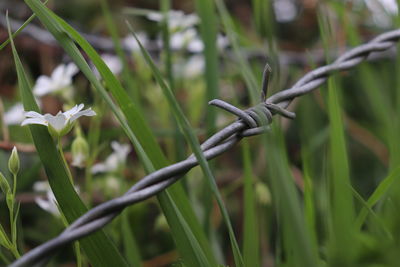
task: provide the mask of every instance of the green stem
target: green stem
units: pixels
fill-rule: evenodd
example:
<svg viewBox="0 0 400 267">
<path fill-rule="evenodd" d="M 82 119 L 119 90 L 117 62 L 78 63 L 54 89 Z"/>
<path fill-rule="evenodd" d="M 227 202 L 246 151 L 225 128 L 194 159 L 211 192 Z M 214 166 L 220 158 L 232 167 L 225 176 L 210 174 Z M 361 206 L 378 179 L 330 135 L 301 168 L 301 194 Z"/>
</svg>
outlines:
<svg viewBox="0 0 400 267">
<path fill-rule="evenodd" d="M 58 151 L 62 159 L 66 170 L 70 181 L 72 185 L 74 184 L 73 181 L 72 175 L 67 163 L 67 162 L 64 155 L 61 142 L 61 138 L 59 136 L 57 139 L 57 145 Z"/>
<path fill-rule="evenodd" d="M 88 197 L 91 203 L 92 195 L 92 188 L 93 188 L 92 184 L 93 176 L 91 172 L 92 167 L 97 157 L 99 150 L 100 129 L 101 125 L 101 119 L 103 115 L 103 110 L 105 110 L 104 102 L 102 102 L 100 97 L 96 94 L 94 98 L 95 106 L 98 107 L 96 111 L 98 119 L 91 120 L 90 124 L 88 137 L 89 151 L 90 151 L 89 156 L 86 162 L 85 175 L 85 187 Z"/>
<path fill-rule="evenodd" d="M 12 199 L 12 203 L 10 207 L 9 208 L 10 224 L 11 232 L 11 246 L 10 250 L 15 257 L 18 258 L 20 257 L 17 246 L 17 232 L 15 228 L 16 227 L 15 220 L 17 219 L 15 214 L 14 213 L 15 199 L 16 195 L 17 175 L 13 173 L 13 180 Z"/>
<path fill-rule="evenodd" d="M 13 174 L 13 189 L 12 193 L 15 200 L 16 193 L 17 183 L 17 175 L 15 174 Z"/>
<path fill-rule="evenodd" d="M 15 247 L 13 243 L 13 246 L 11 248 L 11 250 L 10 250 L 16 259 L 20 258 L 21 256 L 19 253 L 18 248 L 17 250 L 16 245 Z"/>
<path fill-rule="evenodd" d="M 74 248 L 76 256 L 77 263 L 77 267 L 81 267 L 83 266 L 82 255 L 80 250 L 80 246 L 79 242 L 75 242 L 74 244 Z"/>
</svg>

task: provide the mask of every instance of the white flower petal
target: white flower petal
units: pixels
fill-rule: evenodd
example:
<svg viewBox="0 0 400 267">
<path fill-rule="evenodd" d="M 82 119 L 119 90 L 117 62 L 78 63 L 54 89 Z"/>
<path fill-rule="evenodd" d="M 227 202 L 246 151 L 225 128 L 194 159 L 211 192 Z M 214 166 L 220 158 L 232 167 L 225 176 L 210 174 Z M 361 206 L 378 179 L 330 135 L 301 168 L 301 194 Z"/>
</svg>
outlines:
<svg viewBox="0 0 400 267">
<path fill-rule="evenodd" d="M 107 168 L 105 164 L 103 163 L 98 163 L 94 165 L 93 166 L 91 170 L 92 173 L 94 174 L 107 172 Z"/>
<path fill-rule="evenodd" d="M 33 111 L 29 111 L 24 113 L 25 117 L 30 118 L 43 118 L 43 115 L 42 115 L 37 112 Z"/>
<path fill-rule="evenodd" d="M 83 153 L 79 153 L 74 155 L 73 160 L 71 164 L 71 165 L 76 167 L 83 168 L 85 164 L 84 165 L 86 158 L 86 157 Z"/>
<path fill-rule="evenodd" d="M 132 35 L 128 35 L 122 41 L 124 46 L 129 50 L 133 52 L 134 51 L 139 51 L 140 49 L 139 45 L 136 40 Z M 146 46 L 149 40 L 147 35 L 143 32 L 137 32 L 136 35 L 140 42 L 143 46 Z"/>
<path fill-rule="evenodd" d="M 111 146 L 114 151 L 113 155 L 114 154 L 115 154 L 117 158 L 119 163 L 124 163 L 126 159 L 126 158 L 131 151 L 131 148 L 129 144 L 121 144 L 116 141 L 112 141 L 114 142 L 111 142 Z"/>
<path fill-rule="evenodd" d="M 114 55 L 108 54 L 104 54 L 100 56 L 103 60 L 105 64 L 106 64 L 113 74 L 117 75 L 120 73 L 121 73 L 123 66 L 121 61 L 119 57 Z"/>
<path fill-rule="evenodd" d="M 36 192 L 45 192 L 49 190 L 50 190 L 50 186 L 48 181 L 38 181 L 33 184 L 33 190 Z"/>
<path fill-rule="evenodd" d="M 51 75 L 51 79 L 54 81 L 64 80 L 63 79 L 65 78 L 65 74 L 66 66 L 63 64 L 59 65 L 54 69 L 54 70 Z"/>
<path fill-rule="evenodd" d="M 189 52 L 195 53 L 199 53 L 203 51 L 204 49 L 204 45 L 203 41 L 198 38 L 195 39 L 188 43 L 188 47 L 187 48 Z"/>
<path fill-rule="evenodd" d="M 75 74 L 77 74 L 79 70 L 77 66 L 73 63 L 72 62 L 70 63 L 66 66 L 65 73 L 65 75 L 72 78 Z"/>
<path fill-rule="evenodd" d="M 159 12 L 149 12 L 146 17 L 150 20 L 158 22 L 162 21 L 163 17 L 163 14 Z"/>
<path fill-rule="evenodd" d="M 65 115 L 63 113 L 59 113 L 55 116 L 54 116 L 50 114 L 45 114 L 44 117 L 48 124 L 52 126 L 56 131 L 60 132 L 63 130 L 67 123 L 67 119 Z"/>
<path fill-rule="evenodd" d="M 63 113 L 66 117 L 67 118 L 69 119 L 74 115 L 80 111 L 84 106 L 84 104 L 80 104 L 78 105 L 80 106 L 76 105 L 72 108 L 70 110 L 66 111 Z"/>
<path fill-rule="evenodd" d="M 107 172 L 111 172 L 117 170 L 121 162 L 120 161 L 119 156 L 115 153 L 113 153 L 109 155 L 104 163 L 105 164 L 105 168 Z"/>
<path fill-rule="evenodd" d="M 24 108 L 21 102 L 11 107 L 8 111 L 4 113 L 3 119 L 5 124 L 8 125 L 20 125 L 25 118 L 24 113 Z"/>
<path fill-rule="evenodd" d="M 78 72 L 78 69 L 74 63 L 70 63 L 67 65 L 61 64 L 55 68 L 50 77 L 42 75 L 38 78 L 36 83 L 33 89 L 35 96 L 43 96 L 50 93 L 57 92 L 61 90 L 71 90 L 72 81 L 72 77 Z"/>
<path fill-rule="evenodd" d="M 30 124 L 38 124 L 46 126 L 48 126 L 48 125 L 47 121 L 43 118 L 28 118 L 24 120 L 21 124 L 21 126 L 24 126 Z"/>
<path fill-rule="evenodd" d="M 55 86 L 53 80 L 46 76 L 42 75 L 37 80 L 34 87 L 33 86 L 33 91 L 34 95 L 39 96 L 43 96 L 53 91 Z"/>
<path fill-rule="evenodd" d="M 41 208 L 46 211 L 58 217 L 60 215 L 56 200 L 54 195 L 50 188 L 47 192 L 46 197 L 47 195 L 47 199 L 45 199 L 41 197 L 36 197 L 35 200 L 36 204 Z"/>
<path fill-rule="evenodd" d="M 84 116 L 95 116 L 96 114 L 96 112 L 92 110 L 91 109 L 91 108 L 81 111 L 79 111 L 79 112 L 73 115 L 72 116 L 70 120 L 70 122 L 72 122 L 79 118 L 79 117 Z"/>
</svg>

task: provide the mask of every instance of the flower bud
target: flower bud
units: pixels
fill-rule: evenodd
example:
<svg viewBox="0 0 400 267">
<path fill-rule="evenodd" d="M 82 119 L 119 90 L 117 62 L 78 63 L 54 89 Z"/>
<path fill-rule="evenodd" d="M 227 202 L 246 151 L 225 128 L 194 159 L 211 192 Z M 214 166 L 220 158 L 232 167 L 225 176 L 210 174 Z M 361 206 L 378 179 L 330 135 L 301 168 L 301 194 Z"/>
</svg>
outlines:
<svg viewBox="0 0 400 267">
<path fill-rule="evenodd" d="M 11 155 L 8 162 L 8 167 L 10 171 L 13 175 L 17 175 L 17 174 L 19 171 L 20 166 L 20 162 L 17 150 L 15 146 L 14 147 L 12 151 Z"/>
<path fill-rule="evenodd" d="M 263 205 L 267 205 L 271 204 L 271 194 L 269 188 L 265 184 L 261 182 L 257 182 L 255 186 L 255 191 L 258 202 Z"/>
<path fill-rule="evenodd" d="M 72 165 L 76 167 L 83 168 L 89 155 L 89 146 L 87 142 L 82 136 L 78 135 L 75 139 L 72 144 L 71 149 L 73 160 Z"/>
</svg>

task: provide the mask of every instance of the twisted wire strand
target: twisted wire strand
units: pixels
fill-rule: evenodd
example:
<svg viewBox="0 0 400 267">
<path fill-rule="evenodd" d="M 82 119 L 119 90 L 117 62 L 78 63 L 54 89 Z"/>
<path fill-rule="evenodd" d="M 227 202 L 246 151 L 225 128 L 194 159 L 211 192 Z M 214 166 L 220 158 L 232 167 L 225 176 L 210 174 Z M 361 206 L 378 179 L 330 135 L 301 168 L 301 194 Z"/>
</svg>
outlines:
<svg viewBox="0 0 400 267">
<path fill-rule="evenodd" d="M 227 111 L 237 116 L 238 120 L 225 127 L 202 143 L 201 148 L 207 161 L 229 150 L 244 137 L 260 134 L 266 131 L 274 115 L 279 115 L 290 118 L 294 118 L 295 114 L 286 110 L 291 101 L 295 98 L 308 93 L 325 83 L 329 76 L 336 72 L 350 69 L 356 66 L 369 57 L 371 53 L 385 50 L 393 47 L 400 38 L 400 29 L 379 35 L 369 42 L 354 48 L 343 54 L 332 63 L 309 72 L 296 82 L 292 88 L 281 91 L 265 99 L 268 81 L 263 82 L 261 99 L 262 103 L 243 111 L 230 104 L 218 99 L 210 101 L 209 105 L 214 105 Z M 192 168 L 198 165 L 197 159 L 192 154 L 187 159 L 163 168 L 147 175 L 129 189 L 124 195 L 101 204 L 93 208 L 79 218 L 56 237 L 33 249 L 11 264 L 12 267 L 42 265 L 59 249 L 67 244 L 80 239 L 100 229 L 111 221 L 126 207 L 152 197 L 177 181 Z M 264 81 L 269 77 L 264 69 Z"/>
</svg>

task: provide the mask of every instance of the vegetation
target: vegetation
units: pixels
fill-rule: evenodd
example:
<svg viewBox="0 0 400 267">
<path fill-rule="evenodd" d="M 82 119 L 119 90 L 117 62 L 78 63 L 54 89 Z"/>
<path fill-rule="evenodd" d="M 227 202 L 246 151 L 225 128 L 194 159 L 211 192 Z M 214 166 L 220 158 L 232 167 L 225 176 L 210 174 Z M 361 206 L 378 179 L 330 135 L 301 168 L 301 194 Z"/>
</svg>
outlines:
<svg viewBox="0 0 400 267">
<path fill-rule="evenodd" d="M 270 0 L 237 1 L 209 0 L 179 1 L 106 1 L 52 1 L 24 0 L 23 4 L 36 19 L 10 13 L 10 18 L 19 17 L 28 33 L 13 34 L 15 24 L 4 24 L 0 50 L 0 185 L 2 193 L 0 205 L 0 264 L 8 265 L 35 247 L 60 234 L 64 228 L 96 205 L 121 195 L 146 174 L 184 159 L 193 153 L 200 163 L 179 181 L 155 197 L 129 207 L 103 229 L 57 252 L 48 265 L 74 264 L 78 266 L 191 266 L 398 266 L 400 207 L 400 144 L 398 136 L 400 128 L 400 57 L 394 53 L 371 62 L 366 62 L 351 70 L 335 74 L 318 90 L 293 102 L 288 108 L 298 115 L 293 121 L 275 115 L 270 131 L 259 136 L 246 138 L 230 151 L 211 161 L 206 160 L 200 149 L 201 142 L 234 120 L 234 116 L 206 104 L 217 97 L 243 109 L 260 103 L 263 69 L 267 62 L 272 68 L 268 95 L 290 87 L 310 69 L 332 61 L 343 52 L 399 25 L 396 1 L 314 1 Z M 44 28 L 32 35 L 35 24 Z"/>
</svg>

